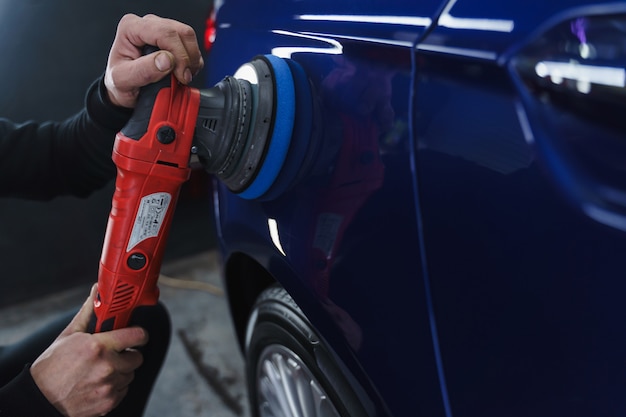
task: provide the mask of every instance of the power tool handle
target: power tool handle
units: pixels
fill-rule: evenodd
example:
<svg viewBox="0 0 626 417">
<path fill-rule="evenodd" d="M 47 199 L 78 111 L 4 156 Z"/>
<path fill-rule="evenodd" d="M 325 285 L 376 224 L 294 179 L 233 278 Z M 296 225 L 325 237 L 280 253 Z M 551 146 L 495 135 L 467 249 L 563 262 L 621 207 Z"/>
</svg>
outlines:
<svg viewBox="0 0 626 417">
<path fill-rule="evenodd" d="M 147 132 L 150 119 L 158 93 L 164 88 L 171 87 L 173 80 L 169 77 L 165 77 L 160 80 L 143 87 L 139 90 L 138 98 L 131 118 L 122 129 L 124 136 L 131 139 L 140 140 Z M 148 55 L 159 50 L 156 46 L 147 45 L 142 48 L 142 55 Z"/>
<path fill-rule="evenodd" d="M 137 105 L 130 121 L 116 136 L 112 158 L 117 168 L 116 184 L 100 262 L 97 298 L 94 302 L 95 318 L 91 327 L 92 332 L 99 332 L 126 327 L 131 324 L 136 310 L 158 303 L 159 294 L 157 283 L 167 238 L 181 186 L 190 176 L 189 161 L 194 129 L 199 107 L 199 91 L 178 86 L 172 75 L 141 89 Z"/>
</svg>

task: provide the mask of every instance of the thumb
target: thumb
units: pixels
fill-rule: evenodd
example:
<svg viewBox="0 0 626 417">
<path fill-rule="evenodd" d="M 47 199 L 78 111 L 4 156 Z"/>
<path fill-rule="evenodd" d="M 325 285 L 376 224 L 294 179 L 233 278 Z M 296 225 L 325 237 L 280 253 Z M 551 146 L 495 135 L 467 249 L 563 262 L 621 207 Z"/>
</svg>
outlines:
<svg viewBox="0 0 626 417">
<path fill-rule="evenodd" d="M 166 51 L 159 51 L 154 54 L 154 65 L 160 72 L 165 73 L 169 73 L 174 67 L 174 57 L 170 52 Z"/>
<path fill-rule="evenodd" d="M 123 75 L 126 78 L 119 83 L 119 87 L 134 87 L 147 85 L 161 80 L 164 76 L 172 71 L 174 67 L 174 56 L 168 51 L 160 50 L 138 58 L 131 61 L 127 61 L 120 63 L 119 67 L 127 73 Z"/>
<path fill-rule="evenodd" d="M 174 68 L 174 59 L 172 53 L 161 50 L 156 52 L 130 60 L 121 60 L 108 68 L 111 85 L 120 91 L 134 91 L 142 87 L 160 80 Z"/>
<path fill-rule="evenodd" d="M 90 294 L 87 298 L 83 304 L 81 308 L 68 325 L 58 337 L 67 336 L 74 333 L 81 332 L 86 332 L 88 326 L 93 313 L 94 300 L 96 295 L 97 289 L 97 284 L 94 284 L 91 288 Z"/>
</svg>

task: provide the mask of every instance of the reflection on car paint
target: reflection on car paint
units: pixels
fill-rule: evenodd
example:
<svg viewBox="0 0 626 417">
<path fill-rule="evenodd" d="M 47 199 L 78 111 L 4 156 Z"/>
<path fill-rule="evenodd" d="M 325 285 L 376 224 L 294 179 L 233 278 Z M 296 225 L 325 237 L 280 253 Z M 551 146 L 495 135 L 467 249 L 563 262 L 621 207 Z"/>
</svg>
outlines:
<svg viewBox="0 0 626 417">
<path fill-rule="evenodd" d="M 233 10 L 227 15 L 220 58 L 209 63 L 215 70 L 269 50 L 303 64 L 320 101 L 320 150 L 309 173 L 285 198 L 260 204 L 242 203 L 222 192 L 225 254 L 244 252 L 258 262 L 290 292 L 322 336 L 377 405 L 378 415 L 481 416 L 572 415 L 624 415 L 624 354 L 626 339 L 619 331 L 626 282 L 620 279 L 626 243 L 621 230 L 626 230 L 626 204 L 624 88 L 624 3 L 600 4 L 586 0 L 524 1 L 465 0 L 445 2 L 307 0 L 250 4 L 254 14 Z M 348 168 L 362 149 L 372 150 L 371 171 Z M 424 306 L 432 300 L 433 314 Z"/>
</svg>

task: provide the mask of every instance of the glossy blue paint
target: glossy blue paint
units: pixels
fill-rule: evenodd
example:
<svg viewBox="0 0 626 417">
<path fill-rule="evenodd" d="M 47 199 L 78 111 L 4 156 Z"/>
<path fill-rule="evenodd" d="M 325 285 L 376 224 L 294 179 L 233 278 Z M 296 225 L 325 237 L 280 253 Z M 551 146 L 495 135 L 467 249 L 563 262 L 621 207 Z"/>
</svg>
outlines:
<svg viewBox="0 0 626 417">
<path fill-rule="evenodd" d="M 622 300 L 626 283 L 621 278 L 626 239 L 615 223 L 591 217 L 587 207 L 605 208 L 613 218 L 623 215 L 618 194 L 624 189 L 618 162 L 626 153 L 617 138 L 624 137 L 616 118 L 588 107 L 583 120 L 556 99 L 562 96 L 583 104 L 591 97 L 604 104 L 612 94 L 623 97 L 624 86 L 607 91 L 594 84 L 593 93 L 548 91 L 534 70 L 538 62 L 552 62 L 568 33 L 551 34 L 550 28 L 575 24 L 581 16 L 621 12 L 623 5 L 584 7 L 583 1 L 420 1 L 262 1 L 228 1 L 219 9 L 217 39 L 206 64 L 211 85 L 256 55 L 272 53 L 300 63 L 312 84 L 319 111 L 314 117 L 314 134 L 319 147 L 313 163 L 291 191 L 273 201 L 246 201 L 220 188 L 216 202 L 218 227 L 225 262 L 241 252 L 254 259 L 291 293 L 368 398 L 376 416 L 431 416 L 622 415 L 625 409 L 626 336 L 621 332 Z M 577 134 L 598 138 L 599 147 L 589 139 L 581 149 L 595 151 L 593 164 L 566 149 Z M 625 60 L 618 56 L 600 64 L 624 67 Z M 623 35 L 619 18 L 607 24 Z"/>
</svg>

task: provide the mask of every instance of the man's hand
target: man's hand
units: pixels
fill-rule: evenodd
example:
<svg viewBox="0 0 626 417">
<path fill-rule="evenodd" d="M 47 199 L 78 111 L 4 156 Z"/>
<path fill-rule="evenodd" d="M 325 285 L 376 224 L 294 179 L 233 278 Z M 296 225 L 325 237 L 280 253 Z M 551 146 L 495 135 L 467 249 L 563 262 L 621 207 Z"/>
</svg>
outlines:
<svg viewBox="0 0 626 417">
<path fill-rule="evenodd" d="M 116 35 L 109 56 L 105 76 L 105 84 L 111 102 L 119 106 L 131 108 L 135 105 L 139 89 L 148 84 L 158 81 L 172 71 L 178 80 L 185 85 L 191 82 L 193 75 L 197 74 L 203 66 L 202 57 L 195 32 L 192 27 L 177 21 L 152 15 L 141 17 L 131 14 L 126 14 L 119 22 Z M 161 50 L 142 57 L 142 48 L 146 45 L 157 46 Z"/>
<path fill-rule="evenodd" d="M 146 332 L 141 328 L 133 327 L 95 334 L 85 333 L 93 311 L 94 286 L 89 297 L 72 321 L 49 348 L 32 364 L 30 371 L 34 381 L 48 401 L 64 415 L 72 417 L 103 416 L 117 406 L 127 393 L 129 385 L 134 377 L 134 372 L 143 362 L 142 354 L 132 348 L 146 344 L 148 339 Z"/>
</svg>

